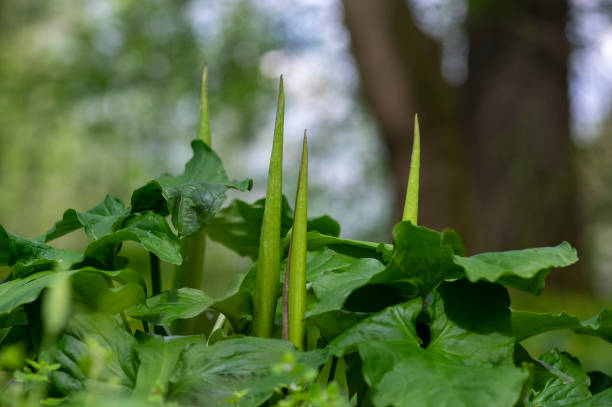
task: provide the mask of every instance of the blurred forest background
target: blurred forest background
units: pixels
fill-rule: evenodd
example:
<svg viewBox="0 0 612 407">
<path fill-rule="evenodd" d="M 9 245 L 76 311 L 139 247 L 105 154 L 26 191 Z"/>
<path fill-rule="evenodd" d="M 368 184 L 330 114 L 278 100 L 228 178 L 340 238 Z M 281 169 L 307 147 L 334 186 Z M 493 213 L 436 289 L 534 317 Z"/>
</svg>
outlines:
<svg viewBox="0 0 612 407">
<path fill-rule="evenodd" d="M 204 60 L 209 64 L 209 95 L 213 141 L 231 177 L 253 177 L 255 190 L 239 198 L 252 201 L 264 195 L 278 76 L 284 73 L 287 104 L 285 131 L 285 194 L 293 197 L 302 129 L 308 128 L 311 152 L 309 213 L 315 215 L 326 213 L 339 220 L 345 237 L 389 241 L 391 226 L 399 219 L 408 170 L 414 112 L 419 112 L 422 134 L 421 224 L 434 228 L 453 227 L 463 236 L 469 253 L 557 244 L 566 239 L 579 249 L 581 265 L 552 276 L 553 291 L 541 301 L 514 293 L 515 306 L 557 311 L 561 308 L 585 317 L 612 302 L 612 141 L 610 103 L 612 92 L 612 0 L 520 0 L 504 2 L 481 0 L 298 0 L 289 7 L 279 0 L 80 1 L 0 0 L 0 223 L 16 234 L 33 237 L 48 229 L 68 207 L 85 210 L 101 200 L 107 192 L 127 202 L 132 190 L 165 171 L 178 172 L 190 154 L 188 141 L 197 135 L 200 75 Z M 223 290 L 223 275 L 246 271 L 246 261 L 208 251 L 208 290 Z M 567 335 L 562 344 L 593 363 L 612 375 L 612 361 L 596 356 L 604 345 Z M 79 247 L 83 241 L 68 236 L 59 242 L 65 247 Z"/>
</svg>

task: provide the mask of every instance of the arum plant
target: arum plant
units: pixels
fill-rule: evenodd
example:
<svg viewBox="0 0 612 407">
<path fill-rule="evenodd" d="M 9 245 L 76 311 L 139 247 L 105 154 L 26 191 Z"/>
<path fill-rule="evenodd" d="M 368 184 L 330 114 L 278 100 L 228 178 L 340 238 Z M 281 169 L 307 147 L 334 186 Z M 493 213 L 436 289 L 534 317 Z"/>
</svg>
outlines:
<svg viewBox="0 0 612 407">
<path fill-rule="evenodd" d="M 307 196 L 308 162 L 307 139 L 305 131 L 303 142 L 303 148 L 300 168 L 298 178 L 298 186 L 294 213 L 294 217 L 288 262 L 288 267 L 285 279 L 285 285 L 283 295 L 283 338 L 290 341 L 302 351 L 305 331 L 306 288 L 306 262 L 307 240 Z"/>
<path fill-rule="evenodd" d="M 261 337 L 270 337 L 272 332 L 280 275 L 280 264 L 281 252 L 280 247 L 282 196 L 282 167 L 284 112 L 284 100 L 283 79 L 281 75 L 280 82 L 273 142 L 269 168 L 267 190 L 261 231 L 256 279 L 256 287 L 254 304 L 253 329 L 254 335 Z"/>
<path fill-rule="evenodd" d="M 182 255 L 183 261 L 180 265 L 176 267 L 173 282 L 173 288 L 178 289 L 184 287 L 188 287 L 198 289 L 201 287 L 206 245 L 206 228 L 202 228 L 190 236 L 182 238 Z M 200 106 L 200 116 L 198 136 L 201 140 L 209 146 L 211 145 L 211 137 L 208 111 L 207 90 L 207 66 L 204 66 L 202 76 Z M 186 320 L 184 321 L 177 321 L 174 326 L 174 330 L 182 334 L 194 333 L 195 328 L 195 324 L 194 320 Z"/>
<path fill-rule="evenodd" d="M 410 169 L 403 215 L 402 221 L 411 221 L 414 225 L 417 225 L 418 209 L 419 185 L 420 157 L 420 132 L 418 119 L 418 115 L 415 115 L 414 124 L 414 130 L 413 147 L 410 165 Z"/>
</svg>

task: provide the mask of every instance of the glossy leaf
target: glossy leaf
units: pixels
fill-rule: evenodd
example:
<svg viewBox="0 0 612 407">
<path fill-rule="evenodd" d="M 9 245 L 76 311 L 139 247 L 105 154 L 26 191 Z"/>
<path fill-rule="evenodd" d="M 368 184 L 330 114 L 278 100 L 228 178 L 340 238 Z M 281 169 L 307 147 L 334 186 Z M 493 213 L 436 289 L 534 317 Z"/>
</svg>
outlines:
<svg viewBox="0 0 612 407">
<path fill-rule="evenodd" d="M 0 265 L 7 265 L 12 267 L 12 277 L 17 278 L 24 277 L 36 271 L 64 270 L 68 269 L 74 264 L 84 259 L 83 256 L 78 253 L 66 250 L 56 249 L 36 240 L 23 238 L 9 233 L 0 225 Z"/>
<path fill-rule="evenodd" d="M 252 187 L 252 180 L 230 181 L 217 154 L 201 140 L 193 140 L 191 144 L 194 154 L 186 165 L 183 173 L 177 176 L 165 174 L 134 192 L 131 202 L 133 208 L 144 209 L 151 209 L 151 202 L 155 203 L 152 207 L 159 207 L 159 203 L 163 198 L 171 215 L 173 225 L 181 235 L 189 236 L 199 230 L 210 221 L 226 199 L 226 191 L 231 188 L 244 191 Z"/>
<path fill-rule="evenodd" d="M 581 334 L 596 336 L 612 343 L 612 309 L 605 309 L 599 314 L 586 320 L 582 321 L 575 317 L 565 313 L 555 314 L 535 313 L 520 311 L 512 311 L 512 321 L 514 333 L 517 340 L 521 341 L 535 335 L 551 331 L 565 329 L 569 329 Z"/>
<path fill-rule="evenodd" d="M 415 226 L 409 222 L 400 222 L 393 228 L 394 251 L 390 262 L 384 271 L 373 276 L 369 283 L 376 283 L 393 285 L 409 295 L 425 295 L 444 280 L 461 277 L 461 269 L 453 263 L 453 248 L 443 240 L 443 235 L 438 232 L 422 227 Z"/>
<path fill-rule="evenodd" d="M 125 207 L 123 203 L 117 198 L 107 195 L 104 200 L 90 209 L 84 212 L 80 212 L 73 209 L 69 209 L 64 212 L 62 220 L 58 221 L 52 228 L 38 239 L 47 242 L 83 227 L 87 235 L 93 239 L 97 239 L 105 235 L 113 232 L 113 224 L 121 218 L 129 214 L 130 209 Z"/>
<path fill-rule="evenodd" d="M 165 337 L 153 335 L 148 335 L 137 333 L 138 344 L 136 346 L 136 351 L 138 355 L 139 365 L 133 394 L 137 397 L 141 397 L 145 399 L 151 396 L 165 397 L 169 389 L 169 380 L 175 369 L 180 356 L 188 345 L 205 342 L 204 336 L 191 336 Z"/>
<path fill-rule="evenodd" d="M 181 248 L 179 240 L 170 228 L 165 218 L 158 214 L 151 212 L 145 212 L 131 215 L 123 219 L 120 223 L 116 223 L 113 228 L 113 233 L 107 234 L 89 244 L 85 251 L 85 256 L 99 260 L 104 264 L 112 265 L 113 260 L 116 255 L 118 244 L 124 241 L 130 240 L 140 242 L 144 248 L 158 256 L 162 260 L 174 264 L 182 263 Z"/>
<path fill-rule="evenodd" d="M 85 386 L 102 386 L 115 388 L 115 392 L 128 394 L 135 384 L 138 365 L 134 350 L 136 343 L 135 338 L 123 329 L 114 317 L 103 314 L 93 314 L 87 315 L 81 314 L 72 318 L 64 334 L 51 352 L 51 356 L 54 362 L 61 365 L 60 369 L 51 373 L 51 381 L 58 392 L 63 395 L 67 395 L 73 392 L 83 390 Z M 96 347 L 91 348 L 94 342 Z"/>
<path fill-rule="evenodd" d="M 570 246 L 566 241 L 555 247 L 546 247 L 502 252 L 484 253 L 469 257 L 454 256 L 454 262 L 465 270 L 466 277 L 473 282 L 482 280 L 483 281 L 495 282 L 500 284 L 536 294 L 540 293 L 544 287 L 544 281 L 551 268 L 568 266 L 578 261 L 576 250 Z"/>
<path fill-rule="evenodd" d="M 132 317 L 144 320 L 156 325 L 167 324 L 177 319 L 186 319 L 194 317 L 202 313 L 214 303 L 214 300 L 204 293 L 203 291 L 191 288 L 181 288 L 179 289 L 166 291 L 156 296 L 146 299 L 145 303 L 135 305 L 128 309 L 127 314 Z"/>
<path fill-rule="evenodd" d="M 508 294 L 501 287 L 488 284 L 473 284 L 460 280 L 453 283 L 445 283 L 435 290 L 431 309 L 430 340 L 425 349 L 419 345 L 424 339 L 417 334 L 416 321 L 422 305 L 418 299 L 385 310 L 361 322 L 330 343 L 330 350 L 338 355 L 356 345 L 364 362 L 363 371 L 366 381 L 371 385 L 374 404 L 379 405 L 434 407 L 443 406 L 514 406 L 519 399 L 523 383 L 527 377 L 527 372 L 514 366 L 512 358 L 514 345 L 511 331 Z"/>
<path fill-rule="evenodd" d="M 281 368 L 279 373 L 272 370 L 275 365 L 282 365 L 285 354 L 291 354 L 297 364 L 314 369 L 326 362 L 328 358 L 327 352 L 323 350 L 297 353 L 291 343 L 276 339 L 246 337 L 219 341 L 211 346 L 199 344 L 194 345 L 181 355 L 177 371 L 172 377 L 168 400 L 190 405 L 212 406 L 222 404 L 227 399 L 234 397 L 236 391 L 245 394 L 235 405 L 243 407 L 255 407 L 260 405 L 272 395 L 276 388 L 287 386 L 299 379 L 299 373 Z"/>
</svg>

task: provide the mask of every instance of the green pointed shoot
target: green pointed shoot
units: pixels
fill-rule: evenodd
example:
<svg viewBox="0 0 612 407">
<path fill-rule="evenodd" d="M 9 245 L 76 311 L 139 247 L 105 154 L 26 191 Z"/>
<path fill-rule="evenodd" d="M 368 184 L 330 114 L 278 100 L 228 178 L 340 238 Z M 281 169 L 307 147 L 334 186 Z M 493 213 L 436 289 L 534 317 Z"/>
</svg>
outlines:
<svg viewBox="0 0 612 407">
<path fill-rule="evenodd" d="M 298 187 L 294 214 L 294 218 L 291 242 L 291 252 L 289 260 L 288 319 L 288 334 L 289 340 L 301 350 L 303 350 L 304 337 L 305 331 L 305 323 L 304 319 L 306 304 L 306 262 L 307 240 L 307 194 L 308 172 L 308 157 L 306 131 L 304 135 L 302 158 L 298 179 Z"/>
<path fill-rule="evenodd" d="M 417 226 L 418 208 L 419 182 L 420 158 L 420 133 L 418 120 L 418 116 L 415 114 L 414 135 L 409 177 L 407 187 L 403 216 L 402 220 L 411 222 Z"/>
<path fill-rule="evenodd" d="M 254 335 L 261 337 L 270 337 L 272 332 L 280 275 L 280 257 L 282 186 L 282 172 L 284 109 L 284 100 L 283 79 L 281 75 L 273 142 L 268 177 L 267 192 L 261 230 L 255 290 L 253 331 Z"/>
<path fill-rule="evenodd" d="M 185 287 L 200 289 L 201 287 L 206 244 L 206 230 L 203 228 L 191 236 L 182 239 L 182 254 L 183 260 L 182 264 L 176 267 L 173 282 L 173 289 Z M 211 146 L 211 136 L 208 111 L 207 92 L 207 66 L 205 65 L 202 73 L 201 94 L 200 117 L 198 133 L 198 137 L 208 145 Z M 177 320 L 173 325 L 173 333 L 182 334 L 191 334 L 197 332 L 196 324 L 194 320 Z"/>
<path fill-rule="evenodd" d="M 211 138 L 210 125 L 208 111 L 207 86 L 207 66 L 205 65 L 202 73 L 200 109 L 200 114 L 199 131 L 198 135 L 200 139 L 204 141 L 208 146 L 211 146 Z"/>
</svg>

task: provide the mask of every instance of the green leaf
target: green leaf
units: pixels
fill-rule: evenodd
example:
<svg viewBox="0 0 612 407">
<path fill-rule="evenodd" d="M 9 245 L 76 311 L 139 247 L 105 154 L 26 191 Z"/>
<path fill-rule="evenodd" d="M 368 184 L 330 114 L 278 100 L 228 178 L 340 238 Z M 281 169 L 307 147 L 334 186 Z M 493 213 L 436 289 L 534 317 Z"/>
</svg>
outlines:
<svg viewBox="0 0 612 407">
<path fill-rule="evenodd" d="M 394 251 L 390 262 L 384 271 L 375 275 L 369 282 L 371 284 L 376 283 L 393 285 L 409 295 L 425 295 L 444 280 L 461 277 L 461 269 L 453 263 L 453 248 L 445 242 L 443 235 L 438 232 L 422 227 L 415 226 L 409 222 L 400 222 L 393 228 Z"/>
<path fill-rule="evenodd" d="M 158 396 L 165 397 L 169 387 L 169 379 L 175 369 L 180 356 L 186 347 L 193 344 L 206 342 L 204 336 L 194 336 L 164 337 L 153 335 L 148 335 L 137 332 L 138 343 L 136 349 L 140 363 L 137 374 L 134 391 L 134 396 L 146 399 L 150 396 Z"/>
<path fill-rule="evenodd" d="M 308 352 L 296 352 L 292 344 L 283 340 L 252 337 L 244 337 L 218 342 L 211 346 L 200 344 L 193 345 L 184 352 L 180 359 L 177 372 L 172 376 L 170 390 L 168 397 L 170 401 L 191 405 L 213 406 L 222 404 L 227 399 L 234 397 L 236 392 L 246 393 L 237 402 L 236 406 L 247 407 L 255 407 L 260 405 L 272 395 L 276 388 L 287 386 L 299 380 L 302 372 L 297 369 L 280 369 L 273 371 L 273 366 L 282 365 L 288 353 L 296 364 L 313 370 L 327 361 L 328 357 L 327 352 L 321 349 Z"/>
<path fill-rule="evenodd" d="M 219 211 L 207 226 L 208 235 L 211 239 L 220 243 L 239 254 L 256 260 L 258 256 L 261 228 L 265 203 L 265 197 L 250 204 L 240 200 L 235 200 L 227 207 Z M 326 234 L 332 239 L 336 239 L 340 232 L 340 227 L 337 221 L 326 215 L 308 220 L 308 230 L 312 233 Z M 281 237 L 287 235 L 293 223 L 293 211 L 288 202 L 287 198 L 283 195 L 281 207 Z M 313 248 L 309 247 L 309 250 L 315 250 L 324 246 Z"/>
<path fill-rule="evenodd" d="M 36 271 L 64 270 L 68 269 L 74 264 L 82 260 L 83 256 L 78 253 L 66 250 L 56 249 L 36 240 L 19 237 L 8 232 L 0 225 L 0 265 L 7 265 L 12 267 L 12 277 L 17 278 L 24 277 Z"/>
<path fill-rule="evenodd" d="M 85 275 L 85 281 L 93 281 L 86 276 L 96 275 L 100 276 L 100 280 L 96 280 L 96 284 L 101 284 L 105 276 L 120 282 L 126 285 L 126 276 L 135 273 L 129 270 L 113 271 L 104 271 L 89 267 L 80 269 L 51 272 L 47 271 L 40 272 L 21 278 L 11 280 L 0 285 L 0 316 L 11 312 L 21 305 L 30 303 L 38 298 L 42 290 L 51 286 L 59 275 L 69 278 L 81 273 Z M 130 292 L 135 293 L 133 297 L 127 297 L 125 289 L 110 289 L 104 280 L 104 286 L 91 287 L 86 284 L 79 283 L 75 284 L 75 291 L 90 304 L 102 304 L 98 308 L 111 305 L 115 308 L 109 310 L 116 310 L 121 304 L 125 304 L 130 298 L 134 301 L 141 301 L 144 297 L 144 292 L 140 284 L 135 284 L 131 278 L 132 283 L 127 286 Z M 115 293 L 114 297 L 109 298 L 104 295 L 110 292 Z"/>
<path fill-rule="evenodd" d="M 534 313 L 522 311 L 512 311 L 512 321 L 514 334 L 517 340 L 521 341 L 538 334 L 556 330 L 569 329 L 577 333 L 599 337 L 607 341 L 612 343 L 612 309 L 604 309 L 601 313 L 591 318 L 581 322 L 577 317 L 569 315 L 565 313 L 556 314 Z"/>
<path fill-rule="evenodd" d="M 61 395 L 67 395 L 73 392 L 83 390 L 86 384 L 89 388 L 99 386 L 106 386 L 114 388 L 116 392 L 128 394 L 135 384 L 137 368 L 138 364 L 134 350 L 136 343 L 135 338 L 123 329 L 114 317 L 103 314 L 80 314 L 71 319 L 65 332 L 51 352 L 52 361 L 60 364 L 61 368 L 50 375 L 53 385 Z"/>
<path fill-rule="evenodd" d="M 536 294 L 540 293 L 544 287 L 544 281 L 551 268 L 568 266 L 578 261 L 576 250 L 566 241 L 555 247 L 546 247 L 502 252 L 484 253 L 469 257 L 454 256 L 454 262 L 465 270 L 466 277 L 473 282 L 482 280 L 500 284 Z"/>
<path fill-rule="evenodd" d="M 318 273 L 312 281 L 312 287 L 315 295 L 318 301 L 310 308 L 306 314 L 307 318 L 320 314 L 341 309 L 349 296 L 352 292 L 368 283 L 375 275 L 381 273 L 384 269 L 384 265 L 377 260 L 365 258 L 355 261 L 342 272 L 338 272 L 335 270 L 328 270 Z"/>
<path fill-rule="evenodd" d="M 167 324 L 177 319 L 186 319 L 194 317 L 202 313 L 214 303 L 214 300 L 200 290 L 191 288 L 182 288 L 175 290 L 169 290 L 150 298 L 146 299 L 145 304 L 137 304 L 128 309 L 127 314 L 132 317 L 144 320 L 156 325 Z"/>
<path fill-rule="evenodd" d="M 569 354 L 553 349 L 542 356 L 536 361 L 539 365 L 535 372 L 534 384 L 530 400 L 535 406 L 549 407 L 566 406 L 589 406 L 590 403 L 584 404 L 587 400 L 591 399 L 591 394 L 589 390 L 590 379 L 578 361 Z"/>
<path fill-rule="evenodd" d="M 419 345 L 424 340 L 418 333 L 415 323 L 422 306 L 419 299 L 394 306 L 364 320 L 334 340 L 329 349 L 337 355 L 357 346 L 363 362 L 364 377 L 371 387 L 373 403 L 378 406 L 390 405 L 403 407 L 474 406 L 514 406 L 520 397 L 522 386 L 528 375 L 526 371 L 514 366 L 512 358 L 514 346 L 511 330 L 508 295 L 502 287 L 484 283 L 472 284 L 464 280 L 449 283 L 444 283 L 434 291 L 433 302 L 431 306 L 430 341 L 424 348 Z"/>
<path fill-rule="evenodd" d="M 348 239 L 341 238 L 325 234 L 315 230 L 307 232 L 308 246 L 308 251 L 316 251 L 325 247 L 329 248 L 339 253 L 358 258 L 371 258 L 384 260 L 385 251 L 392 250 L 391 245 L 377 242 L 371 242 Z"/>
<path fill-rule="evenodd" d="M 133 210 L 161 208 L 159 203 L 164 199 L 171 216 L 173 225 L 181 235 L 188 236 L 196 232 L 209 222 L 222 205 L 226 198 L 226 191 L 231 188 L 243 191 L 252 188 L 252 180 L 230 181 L 217 154 L 201 140 L 193 140 L 191 144 L 194 154 L 192 158 L 187 163 L 183 174 L 175 176 L 168 174 L 164 174 L 133 193 L 131 201 Z"/>
<path fill-rule="evenodd" d="M 93 239 L 98 239 L 104 235 L 112 233 L 113 224 L 121 218 L 129 214 L 130 209 L 125 207 L 123 203 L 117 198 L 107 195 L 103 201 L 85 212 L 80 212 L 73 209 L 65 210 L 62 220 L 58 221 L 53 227 L 42 236 L 39 239 L 45 242 L 55 239 L 80 228 L 84 227 L 86 234 Z"/>
<path fill-rule="evenodd" d="M 182 262 L 180 241 L 172 231 L 165 218 L 158 214 L 151 212 L 145 212 L 130 215 L 126 217 L 120 222 L 114 224 L 113 229 L 113 233 L 107 234 L 89 244 L 85 251 L 85 256 L 96 259 L 107 265 L 112 265 L 118 249 L 118 244 L 124 241 L 131 240 L 139 242 L 149 251 L 155 254 L 162 260 L 174 264 L 179 264 Z"/>
</svg>

